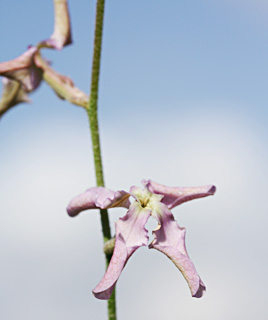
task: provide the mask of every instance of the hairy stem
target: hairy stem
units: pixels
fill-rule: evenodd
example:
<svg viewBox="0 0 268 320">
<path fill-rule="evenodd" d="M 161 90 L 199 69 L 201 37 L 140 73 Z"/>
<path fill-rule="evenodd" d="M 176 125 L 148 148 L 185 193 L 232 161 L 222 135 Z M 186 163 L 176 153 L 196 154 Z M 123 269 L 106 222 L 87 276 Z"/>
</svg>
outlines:
<svg viewBox="0 0 268 320">
<path fill-rule="evenodd" d="M 87 109 L 90 125 L 91 134 L 95 168 L 96 180 L 97 186 L 104 186 L 104 182 L 102 162 L 101 153 L 99 133 L 98 122 L 98 97 L 99 79 L 100 69 L 101 51 L 102 41 L 103 23 L 105 0 L 97 0 L 96 16 L 95 27 L 94 50 L 92 67 L 90 95 L 89 104 Z M 102 228 L 103 236 L 104 243 L 110 239 L 111 239 L 111 234 L 108 215 L 107 210 L 100 210 Z M 108 312 L 109 320 L 116 320 L 116 314 L 115 291 L 111 297 L 108 301 Z M 106 260 L 106 265 L 107 267 L 112 256 L 109 254 L 105 254 Z"/>
</svg>

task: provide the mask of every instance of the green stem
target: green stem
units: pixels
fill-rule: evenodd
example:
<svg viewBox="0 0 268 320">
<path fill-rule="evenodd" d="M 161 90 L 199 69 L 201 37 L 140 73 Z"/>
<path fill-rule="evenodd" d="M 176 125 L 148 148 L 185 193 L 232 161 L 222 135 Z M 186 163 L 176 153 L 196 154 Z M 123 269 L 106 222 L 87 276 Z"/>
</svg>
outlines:
<svg viewBox="0 0 268 320">
<path fill-rule="evenodd" d="M 95 168 L 96 180 L 97 186 L 104 186 L 104 181 L 102 163 L 100 143 L 99 135 L 98 120 L 98 116 L 97 112 L 98 108 L 98 97 L 99 79 L 100 69 L 101 49 L 102 43 L 103 23 L 105 0 L 97 0 L 95 28 L 94 50 L 92 67 L 91 82 L 91 86 L 89 104 L 87 109 L 90 125 L 91 134 Z M 108 215 L 107 210 L 100 210 L 102 228 L 103 236 L 104 243 L 110 239 L 111 239 L 111 234 Z M 116 306 L 115 291 L 111 297 L 108 301 L 108 312 L 109 320 L 116 320 Z M 106 268 L 109 263 L 111 258 L 111 254 L 105 254 L 106 260 Z"/>
</svg>

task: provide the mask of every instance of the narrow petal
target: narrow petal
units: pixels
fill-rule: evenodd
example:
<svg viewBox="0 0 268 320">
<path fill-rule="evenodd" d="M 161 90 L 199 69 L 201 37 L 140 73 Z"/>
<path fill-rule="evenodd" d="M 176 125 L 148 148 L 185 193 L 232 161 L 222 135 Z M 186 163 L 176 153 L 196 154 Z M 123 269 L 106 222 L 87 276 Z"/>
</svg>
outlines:
<svg viewBox="0 0 268 320">
<path fill-rule="evenodd" d="M 131 256 L 139 247 L 147 245 L 148 241 L 147 230 L 145 229 L 145 225 L 150 215 L 151 210 L 141 207 L 139 203 L 135 201 L 131 205 L 127 214 L 116 223 L 116 232 L 115 245 L 113 255 L 109 265 L 103 278 L 93 291 L 96 298 L 105 300 L 109 299 L 120 275 L 128 260 Z"/>
<path fill-rule="evenodd" d="M 130 204 L 129 199 L 129 194 L 124 191 L 113 191 L 103 187 L 94 187 L 87 190 L 83 193 L 79 195 L 72 199 L 67 208 L 67 211 L 70 216 L 73 217 L 77 215 L 82 211 L 89 209 L 93 209 L 97 208 L 104 209 L 115 207 L 123 207 L 128 208 Z"/>
<path fill-rule="evenodd" d="M 34 58 L 36 66 L 42 70 L 43 74 L 43 78 L 61 99 L 64 99 L 76 105 L 83 106 L 85 109 L 88 105 L 89 97 L 83 92 L 75 86 L 72 80 L 66 76 L 62 75 L 58 73 L 50 67 L 49 63 L 48 63 L 41 57 L 40 53 L 37 53 Z"/>
<path fill-rule="evenodd" d="M 151 180 L 143 180 L 142 182 L 144 185 L 150 192 L 163 195 L 164 196 L 161 201 L 163 203 L 170 209 L 171 209 L 183 203 L 191 200 L 200 198 L 212 195 L 216 192 L 216 187 L 212 185 L 203 186 L 199 187 L 170 187 L 156 183 Z"/>
<path fill-rule="evenodd" d="M 40 69 L 35 66 L 34 61 L 34 56 L 37 51 L 37 47 L 30 47 L 27 51 L 20 56 L 12 60 L 6 62 L 0 63 L 0 75 L 7 77 L 20 82 L 25 91 L 28 92 L 32 91 L 38 87 L 42 79 L 42 73 Z"/>
<path fill-rule="evenodd" d="M 148 248 L 153 248 L 158 250 L 168 256 L 171 260 L 182 273 L 189 285 L 191 292 L 192 296 L 198 298 L 202 296 L 205 291 L 205 287 L 198 274 L 194 266 L 187 253 L 185 246 L 185 228 L 180 228 L 169 209 L 163 203 L 159 203 L 159 211 L 153 211 L 152 214 L 158 221 L 159 224 L 157 228 L 153 233 L 155 238 Z"/>
<path fill-rule="evenodd" d="M 70 18 L 68 8 L 68 1 L 66 0 L 54 0 L 54 31 L 50 38 L 41 42 L 38 46 L 39 48 L 43 47 L 54 48 L 58 50 L 60 50 L 65 46 L 71 43 L 72 42 L 71 35 L 71 29 Z"/>
<path fill-rule="evenodd" d="M 2 96 L 0 100 L 0 117 L 8 110 L 14 106 L 20 103 L 26 102 L 30 102 L 30 100 L 28 96 L 21 86 L 21 85 L 18 81 L 12 80 L 9 79 L 4 77 L 2 81 L 3 83 L 3 91 Z"/>
</svg>

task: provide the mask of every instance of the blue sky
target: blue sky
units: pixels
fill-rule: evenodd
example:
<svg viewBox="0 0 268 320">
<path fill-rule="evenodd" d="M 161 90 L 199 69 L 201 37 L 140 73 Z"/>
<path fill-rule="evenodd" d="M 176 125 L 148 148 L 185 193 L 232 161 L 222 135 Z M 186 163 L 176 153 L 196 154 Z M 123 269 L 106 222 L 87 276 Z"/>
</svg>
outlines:
<svg viewBox="0 0 268 320">
<path fill-rule="evenodd" d="M 267 180 L 267 68 L 268 44 L 267 5 L 265 1 L 216 0 L 194 1 L 118 1 L 106 4 L 100 90 L 100 122 L 106 185 L 113 190 L 127 189 L 145 177 L 170 186 L 185 186 L 215 184 L 218 189 L 214 197 L 189 202 L 174 210 L 174 214 L 180 225 L 186 227 L 187 250 L 207 288 L 207 293 L 201 300 L 193 299 L 181 274 L 164 255 L 145 248 L 139 249 L 129 261 L 119 280 L 117 288 L 119 319 L 179 319 L 191 320 L 200 317 L 206 319 L 265 319 L 267 274 L 267 204 L 266 200 Z M 0 192 L 1 196 L 0 235 L 1 270 L 0 281 L 0 314 L 3 319 L 89 319 L 104 320 L 106 315 L 106 305 L 92 296 L 91 291 L 103 275 L 104 268 L 98 211 L 88 212 L 72 220 L 66 215 L 65 208 L 72 197 L 95 184 L 88 121 L 83 110 L 58 99 L 45 83 L 31 97 L 33 102 L 15 107 L 0 119 Z M 36 2 L 32 1 L 13 1 L 1 2 L 0 36 L 1 40 L 0 62 L 19 56 L 29 44 L 35 44 L 49 36 L 53 29 L 53 1 Z M 74 44 L 59 52 L 44 49 L 43 54 L 52 61 L 55 69 L 73 79 L 77 86 L 89 92 L 95 6 L 94 1 L 71 1 L 70 6 Z M 125 211 L 113 209 L 110 214 L 112 226 Z M 147 227 L 150 231 L 156 226 L 152 220 Z"/>
</svg>

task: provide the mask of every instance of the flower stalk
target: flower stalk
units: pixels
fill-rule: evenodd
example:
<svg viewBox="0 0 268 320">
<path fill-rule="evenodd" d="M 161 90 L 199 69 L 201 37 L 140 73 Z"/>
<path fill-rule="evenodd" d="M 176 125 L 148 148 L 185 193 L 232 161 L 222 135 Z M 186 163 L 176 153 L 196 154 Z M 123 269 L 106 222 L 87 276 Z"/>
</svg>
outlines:
<svg viewBox="0 0 268 320">
<path fill-rule="evenodd" d="M 104 14 L 105 0 L 97 0 L 95 25 L 94 48 L 92 68 L 91 79 L 90 97 L 88 106 L 87 110 L 90 126 L 91 135 L 95 169 L 96 183 L 98 187 L 104 187 L 104 180 L 101 153 L 99 133 L 98 120 L 98 99 L 99 79 L 100 69 L 101 51 L 102 45 L 103 23 Z M 108 213 L 106 209 L 100 209 L 101 220 L 103 236 L 104 243 L 111 239 L 111 234 Z M 109 320 L 116 320 L 116 309 L 115 290 L 112 295 L 108 301 L 108 314 Z M 106 267 L 108 266 L 111 258 L 111 254 L 105 252 L 106 263 Z"/>
</svg>

